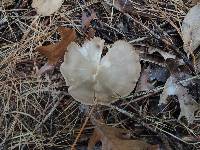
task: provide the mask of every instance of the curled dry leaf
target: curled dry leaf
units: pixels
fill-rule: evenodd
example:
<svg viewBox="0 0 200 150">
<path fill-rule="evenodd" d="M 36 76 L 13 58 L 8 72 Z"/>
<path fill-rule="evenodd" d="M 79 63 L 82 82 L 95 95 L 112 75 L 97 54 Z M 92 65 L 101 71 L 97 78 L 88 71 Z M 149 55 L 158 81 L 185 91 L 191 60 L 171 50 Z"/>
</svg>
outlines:
<svg viewBox="0 0 200 150">
<path fill-rule="evenodd" d="M 96 127 L 91 138 L 90 138 L 88 146 L 88 150 L 93 150 L 94 147 L 97 142 L 101 141 L 102 145 L 102 150 L 159 150 L 159 145 L 151 145 L 141 140 L 131 140 L 130 137 L 130 133 L 126 130 L 118 128 L 112 127 L 110 127 L 106 125 L 102 125 Z"/>
<path fill-rule="evenodd" d="M 63 0 L 33 0 L 32 5 L 32 7 L 36 9 L 38 15 L 47 16 L 51 15 L 52 14 L 58 10 L 61 6 L 63 2 Z"/>
<path fill-rule="evenodd" d="M 37 47 L 36 50 L 40 52 L 40 53 L 44 55 L 48 58 L 48 62 L 40 69 L 39 74 L 41 74 L 47 71 L 47 70 L 51 70 L 53 69 L 55 64 L 57 63 L 60 58 L 64 56 L 66 50 L 68 45 L 75 39 L 76 35 L 74 30 L 69 28 L 59 27 L 58 30 L 61 36 L 61 40 L 55 44 L 49 44 L 51 45 Z"/>
<path fill-rule="evenodd" d="M 185 17 L 183 21 L 181 29 L 182 31 L 182 36 L 184 44 L 184 49 L 188 56 L 189 56 L 191 53 L 193 57 L 193 53 L 194 51 L 200 44 L 200 13 L 200 4 L 198 4 L 191 8 Z"/>
<path fill-rule="evenodd" d="M 135 51 L 133 47 L 128 43 L 124 41 L 119 41 L 115 42 L 102 59 L 101 57 L 104 45 L 104 40 L 95 37 L 91 40 L 84 43 L 82 47 L 81 47 L 75 43 L 70 44 L 68 48 L 69 52 L 65 54 L 64 61 L 61 66 L 61 72 L 65 79 L 67 86 L 70 86 L 68 90 L 74 99 L 82 103 L 91 105 L 100 104 L 107 105 L 117 100 L 121 97 L 126 96 L 133 90 L 139 77 L 141 69 L 139 59 L 139 55 Z"/>
<path fill-rule="evenodd" d="M 168 96 L 176 95 L 178 98 L 178 99 L 180 106 L 181 111 L 179 117 L 179 119 L 184 116 L 186 117 L 188 122 L 191 123 L 194 121 L 194 112 L 198 110 L 199 108 L 199 104 L 197 103 L 189 92 L 187 85 L 190 83 L 184 84 L 182 84 L 179 82 L 181 78 L 182 80 L 190 77 L 192 76 L 181 72 L 176 71 L 178 70 L 175 61 L 167 60 L 172 62 L 168 62 L 168 66 L 170 69 L 171 75 L 167 80 L 165 84 L 164 89 L 161 95 L 159 104 L 167 104 L 167 100 Z"/>
</svg>

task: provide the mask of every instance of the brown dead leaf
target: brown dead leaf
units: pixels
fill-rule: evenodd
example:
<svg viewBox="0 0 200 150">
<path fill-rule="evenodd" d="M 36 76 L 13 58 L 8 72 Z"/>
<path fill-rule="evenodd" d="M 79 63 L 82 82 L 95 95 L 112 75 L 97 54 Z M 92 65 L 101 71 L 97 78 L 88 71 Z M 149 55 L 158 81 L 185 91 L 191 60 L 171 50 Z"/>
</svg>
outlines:
<svg viewBox="0 0 200 150">
<path fill-rule="evenodd" d="M 96 127 L 91 138 L 90 139 L 88 146 L 88 150 L 93 150 L 94 147 L 97 142 L 100 141 L 102 142 L 102 150 L 157 150 L 159 149 L 159 145 L 151 145 L 141 140 L 131 140 L 130 137 L 130 133 L 126 130 L 118 128 L 112 127 L 110 127 L 106 125 L 102 125 Z"/>
<path fill-rule="evenodd" d="M 65 52 L 68 45 L 75 39 L 76 35 L 74 30 L 69 28 L 59 27 L 58 30 L 61 36 L 61 40 L 58 42 L 54 44 L 49 44 L 51 45 L 37 47 L 36 50 L 40 52 L 42 54 L 48 58 L 48 62 L 40 69 L 39 74 L 41 74 L 45 72 L 54 68 L 53 66 L 56 64 L 61 57 L 64 57 Z"/>
<path fill-rule="evenodd" d="M 165 84 L 163 92 L 161 95 L 159 104 L 167 104 L 167 100 L 168 96 L 176 95 L 178 98 L 179 103 L 181 111 L 179 117 L 179 119 L 184 116 L 185 116 L 188 122 L 191 123 L 194 121 L 194 112 L 198 110 L 199 109 L 199 105 L 195 100 L 191 94 L 189 93 L 189 89 L 186 87 L 189 86 L 190 82 L 184 83 L 186 84 L 182 84 L 178 81 L 186 79 L 193 76 L 186 73 L 187 72 L 182 72 L 178 71 L 178 66 L 175 60 L 169 59 L 168 60 L 168 67 L 170 71 L 171 75 L 167 80 Z"/>
</svg>

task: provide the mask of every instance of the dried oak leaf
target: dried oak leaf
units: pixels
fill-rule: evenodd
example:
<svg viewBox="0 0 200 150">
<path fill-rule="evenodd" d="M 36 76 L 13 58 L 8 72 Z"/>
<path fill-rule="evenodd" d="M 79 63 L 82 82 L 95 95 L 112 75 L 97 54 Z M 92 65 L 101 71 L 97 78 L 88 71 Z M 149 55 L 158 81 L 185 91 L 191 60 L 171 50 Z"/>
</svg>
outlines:
<svg viewBox="0 0 200 150">
<path fill-rule="evenodd" d="M 48 16 L 54 13 L 55 12 L 62 6 L 63 0 L 33 0 L 32 3 L 32 5 L 31 6 L 36 9 L 38 15 L 47 16 Z"/>
<path fill-rule="evenodd" d="M 94 131 L 92 136 L 89 141 L 88 146 L 88 150 L 93 150 L 94 147 L 97 142 L 101 141 L 102 145 L 102 150 L 159 150 L 159 145 L 151 145 L 141 140 L 131 140 L 130 138 L 130 134 L 127 130 L 113 127 L 110 127 L 106 125 L 100 125 L 102 126 L 97 126 Z"/>
<path fill-rule="evenodd" d="M 168 66 L 170 69 L 171 76 L 168 78 L 165 84 L 164 89 L 161 95 L 159 105 L 163 104 L 167 104 L 168 102 L 167 100 L 168 96 L 176 95 L 178 98 L 179 103 L 181 111 L 179 117 L 179 119 L 184 116 L 185 116 L 188 122 L 191 123 L 194 121 L 194 112 L 198 110 L 199 108 L 199 104 L 197 103 L 189 92 L 189 91 L 187 87 L 189 84 L 189 82 L 185 83 L 186 84 L 182 84 L 178 81 L 191 77 L 191 75 L 181 72 L 176 71 L 178 70 L 178 66 L 176 66 L 176 62 L 173 60 L 168 60 Z"/>
<path fill-rule="evenodd" d="M 193 53 L 196 48 L 200 45 L 200 13 L 200 4 L 197 4 L 189 10 L 189 11 L 185 17 L 182 24 L 181 28 L 182 32 L 182 36 L 184 44 L 184 49 L 188 56 L 191 54 L 193 57 Z"/>
<path fill-rule="evenodd" d="M 55 65 L 61 57 L 63 57 L 67 48 L 68 45 L 75 39 L 76 35 L 75 30 L 69 28 L 59 27 L 58 30 L 61 36 L 61 40 L 58 42 L 54 44 L 49 44 L 51 45 L 37 47 L 36 50 L 40 52 L 42 54 L 48 58 L 48 62 L 40 69 L 38 74 L 41 74 L 49 70 L 53 69 Z"/>
<path fill-rule="evenodd" d="M 70 86 L 68 90 L 69 94 L 76 100 L 84 104 L 93 105 L 97 104 L 108 105 L 113 102 L 117 100 L 121 97 L 127 96 L 134 88 L 139 77 L 141 68 L 139 58 L 139 54 L 136 53 L 134 48 L 130 44 L 125 41 L 116 41 L 108 51 L 105 56 L 101 57 L 104 46 L 104 40 L 96 37 L 88 41 L 85 42 L 82 47 L 75 43 L 70 44 L 68 48 L 68 53 L 65 54 L 64 61 L 60 68 L 62 74 L 65 79 L 67 86 Z"/>
</svg>

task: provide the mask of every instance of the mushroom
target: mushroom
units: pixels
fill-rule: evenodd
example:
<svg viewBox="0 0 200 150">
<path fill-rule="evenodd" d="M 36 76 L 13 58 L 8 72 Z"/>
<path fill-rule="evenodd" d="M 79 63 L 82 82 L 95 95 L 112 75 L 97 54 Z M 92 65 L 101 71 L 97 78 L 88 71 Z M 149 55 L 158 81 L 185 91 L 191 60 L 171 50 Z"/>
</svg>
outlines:
<svg viewBox="0 0 200 150">
<path fill-rule="evenodd" d="M 38 15 L 47 16 L 51 15 L 52 14 L 58 10 L 61 6 L 63 2 L 63 0 L 33 0 L 32 4 L 31 6 L 36 9 Z"/>
<path fill-rule="evenodd" d="M 125 41 L 117 41 L 113 44 L 111 48 L 108 48 L 108 52 L 105 56 L 101 57 L 104 46 L 104 41 L 100 38 L 96 37 L 91 40 L 84 43 L 82 47 L 77 44 L 73 41 L 68 47 L 68 52 L 65 53 L 64 61 L 61 65 L 60 69 L 63 76 L 66 82 L 66 85 L 69 86 L 68 92 L 74 99 L 84 104 L 91 105 L 100 104 L 104 105 L 108 105 L 122 97 L 126 96 L 132 92 L 140 75 L 141 68 L 139 59 L 139 55 L 131 45 Z"/>
</svg>

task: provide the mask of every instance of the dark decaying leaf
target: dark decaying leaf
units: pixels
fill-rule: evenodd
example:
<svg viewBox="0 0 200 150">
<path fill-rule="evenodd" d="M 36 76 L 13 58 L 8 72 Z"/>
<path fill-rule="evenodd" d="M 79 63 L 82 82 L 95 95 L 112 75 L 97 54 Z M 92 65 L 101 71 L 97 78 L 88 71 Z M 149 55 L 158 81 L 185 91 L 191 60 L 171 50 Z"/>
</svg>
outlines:
<svg viewBox="0 0 200 150">
<path fill-rule="evenodd" d="M 149 79 L 150 81 L 154 81 L 154 80 L 165 83 L 169 76 L 169 71 L 164 67 L 159 66 L 157 65 L 151 64 L 150 66 Z"/>
<path fill-rule="evenodd" d="M 93 150 L 94 147 L 97 142 L 101 141 L 102 145 L 102 150 L 159 150 L 159 145 L 151 145 L 141 140 L 131 140 L 130 137 L 130 133 L 126 130 L 118 128 L 112 127 L 110 127 L 106 125 L 102 125 L 96 127 L 91 138 L 90 139 L 88 146 L 88 150 Z"/>
<path fill-rule="evenodd" d="M 154 89 L 158 82 L 159 84 L 161 83 L 165 83 L 169 76 L 169 72 L 166 68 L 155 64 L 149 63 L 148 67 L 143 66 L 143 68 L 141 72 L 140 77 L 137 84 L 136 91 L 136 92 L 140 91 L 144 91 Z"/>
<path fill-rule="evenodd" d="M 48 70 L 52 70 L 57 62 L 58 62 L 60 58 L 64 57 L 65 52 L 69 44 L 75 39 L 76 35 L 75 30 L 69 28 L 59 27 L 58 30 L 61 36 L 61 40 L 58 42 L 54 44 L 49 44 L 51 45 L 37 47 L 36 50 L 40 52 L 40 53 L 48 58 L 48 62 L 40 69 L 38 74 L 40 75 Z"/>
<path fill-rule="evenodd" d="M 188 122 L 191 123 L 194 121 L 194 112 L 198 110 L 199 109 L 199 105 L 195 100 L 191 94 L 189 92 L 188 86 L 193 84 L 189 81 L 185 83 L 180 83 L 180 79 L 181 80 L 187 79 L 193 76 L 189 74 L 186 73 L 188 72 L 181 72 L 178 70 L 178 66 L 175 60 L 171 59 L 168 59 L 167 62 L 168 67 L 170 71 L 171 76 L 168 79 L 165 84 L 163 92 L 161 95 L 159 104 L 167 104 L 167 100 L 168 96 L 176 95 L 178 98 L 179 103 L 181 111 L 179 116 L 179 120 L 182 116 L 185 116 L 186 117 Z"/>
</svg>

